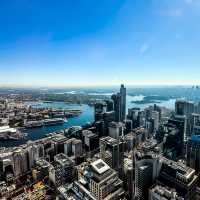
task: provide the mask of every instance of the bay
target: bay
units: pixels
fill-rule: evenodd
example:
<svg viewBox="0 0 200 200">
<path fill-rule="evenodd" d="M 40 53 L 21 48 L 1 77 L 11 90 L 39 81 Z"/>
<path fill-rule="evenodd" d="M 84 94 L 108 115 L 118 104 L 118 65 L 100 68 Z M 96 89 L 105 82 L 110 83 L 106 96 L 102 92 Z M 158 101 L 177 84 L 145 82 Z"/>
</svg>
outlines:
<svg viewBox="0 0 200 200">
<path fill-rule="evenodd" d="M 94 120 L 94 108 L 90 106 L 83 104 L 84 105 L 74 104 L 67 104 L 64 102 L 54 102 L 50 103 L 36 102 L 29 102 L 27 103 L 33 107 L 40 108 L 46 108 L 67 109 L 78 109 L 82 110 L 82 112 L 79 116 L 71 118 L 68 118 L 67 122 L 60 124 L 51 126 L 47 126 L 35 128 L 30 128 L 25 130 L 24 132 L 28 134 L 25 140 L 15 141 L 0 141 L 0 147 L 2 147 L 17 146 L 27 142 L 29 140 L 36 140 L 41 138 L 45 136 L 46 134 L 66 129 L 72 126 L 81 126 L 89 122 L 93 122 Z M 141 109 L 143 109 L 151 105 L 153 105 L 152 103 L 148 104 L 136 104 L 131 102 L 134 100 L 142 100 L 143 96 L 142 95 L 134 96 L 127 95 L 126 102 L 127 108 L 138 107 Z M 175 101 L 175 99 L 170 99 L 170 100 L 157 103 L 157 105 L 163 106 L 170 109 L 174 109 Z"/>
</svg>

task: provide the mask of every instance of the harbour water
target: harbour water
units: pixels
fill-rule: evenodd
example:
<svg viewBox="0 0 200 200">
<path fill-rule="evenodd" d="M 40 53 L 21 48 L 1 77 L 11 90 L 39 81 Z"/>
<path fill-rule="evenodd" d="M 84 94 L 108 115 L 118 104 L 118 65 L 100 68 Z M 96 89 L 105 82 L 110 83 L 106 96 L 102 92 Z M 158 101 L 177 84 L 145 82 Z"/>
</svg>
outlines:
<svg viewBox="0 0 200 200">
<path fill-rule="evenodd" d="M 20 141 L 8 141 L 0 142 L 0 147 L 7 146 L 5 147 L 12 146 L 16 146 L 24 143 L 29 140 L 36 140 L 41 138 L 45 136 L 45 134 L 46 134 L 62 130 L 68 128 L 72 126 L 80 126 L 85 124 L 89 122 L 93 122 L 94 120 L 94 108 L 90 106 L 86 105 L 72 104 L 67 104 L 63 102 L 42 103 L 30 102 L 28 103 L 32 105 L 32 107 L 42 108 L 40 107 L 51 108 L 55 108 L 59 109 L 60 108 L 65 109 L 69 108 L 70 109 L 78 109 L 82 110 L 82 113 L 78 116 L 73 118 L 69 118 L 66 123 L 50 126 L 46 126 L 35 128 L 30 128 L 25 130 L 25 131 L 28 135 L 27 134 L 26 140 Z M 136 104 L 131 102 L 134 100 L 142 99 L 142 96 L 131 96 L 127 95 L 127 111 L 129 109 L 128 108 L 137 107 L 141 107 L 139 108 L 143 109 L 148 106 L 153 104 Z M 174 107 L 175 99 L 171 99 L 168 101 L 164 101 L 160 103 L 158 103 L 158 105 L 168 107 L 166 108 L 173 109 Z"/>
<path fill-rule="evenodd" d="M 24 143 L 29 140 L 36 140 L 41 138 L 45 136 L 45 134 L 46 134 L 66 129 L 72 126 L 80 126 L 85 124 L 89 122 L 93 122 L 94 120 L 94 114 L 93 116 L 94 111 L 93 107 L 91 107 L 87 105 L 76 105 L 78 104 L 70 105 L 63 102 L 55 102 L 51 103 L 42 103 L 40 104 L 32 103 L 33 107 L 38 107 L 59 108 L 63 108 L 78 109 L 82 110 L 82 112 L 79 116 L 71 118 L 68 119 L 66 123 L 56 125 L 48 126 L 44 126 L 36 128 L 30 128 L 23 131 L 28 134 L 25 140 L 15 141 L 0 141 L 0 147 L 7 146 L 5 147 L 13 146 L 17 146 Z"/>
</svg>

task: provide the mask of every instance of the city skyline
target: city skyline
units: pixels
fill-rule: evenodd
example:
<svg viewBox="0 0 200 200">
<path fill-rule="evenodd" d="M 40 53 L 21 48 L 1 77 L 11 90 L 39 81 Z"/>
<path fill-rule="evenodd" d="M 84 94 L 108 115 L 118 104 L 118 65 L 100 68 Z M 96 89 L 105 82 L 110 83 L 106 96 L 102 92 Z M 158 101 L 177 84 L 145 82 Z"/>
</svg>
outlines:
<svg viewBox="0 0 200 200">
<path fill-rule="evenodd" d="M 0 72 L 1 76 L 0 83 L 0 87 L 63 87 L 96 86 L 114 86 L 122 83 L 135 86 L 146 85 L 199 85 L 198 75 L 200 72 L 198 55 L 200 40 L 199 38 L 200 30 L 198 19 L 200 16 L 200 0 L 165 0 L 161 1 L 155 0 L 136 1 L 126 0 L 102 0 L 101 3 L 95 3 L 90 0 L 86 1 L 80 0 L 75 3 L 71 1 L 61 1 L 57 4 L 47 1 L 32 0 L 14 1 L 10 3 L 4 0 L 0 2 L 0 27 L 4 30 L 0 32 Z"/>
<path fill-rule="evenodd" d="M 0 198 L 4 200 L 8 199 L 17 200 L 27 199 L 34 200 L 56 199 L 61 200 L 67 199 L 76 200 L 112 200 L 153 200 L 157 199 L 190 200 L 200 200 L 200 195 L 199 181 L 200 163 L 200 102 L 198 86 L 192 87 L 198 97 L 194 102 L 186 99 L 175 99 L 174 91 L 177 97 L 188 97 L 190 90 L 177 88 L 175 90 L 146 88 L 138 89 L 146 93 L 145 97 L 132 92 L 132 98 L 127 92 L 126 85 L 122 85 L 110 96 L 91 93 L 79 93 L 73 92 L 65 93 L 50 93 L 45 90 L 14 90 L 4 89 L 0 96 Z"/>
</svg>

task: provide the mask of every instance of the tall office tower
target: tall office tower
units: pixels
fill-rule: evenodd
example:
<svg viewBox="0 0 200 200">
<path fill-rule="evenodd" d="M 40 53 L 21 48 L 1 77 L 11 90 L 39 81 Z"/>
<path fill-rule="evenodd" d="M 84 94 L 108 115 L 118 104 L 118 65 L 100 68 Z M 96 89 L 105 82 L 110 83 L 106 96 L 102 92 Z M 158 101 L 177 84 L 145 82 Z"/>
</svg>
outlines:
<svg viewBox="0 0 200 200">
<path fill-rule="evenodd" d="M 103 120 L 107 125 L 110 121 L 111 122 L 115 120 L 115 112 L 113 111 L 108 111 L 110 112 L 105 112 L 103 115 Z"/>
<path fill-rule="evenodd" d="M 105 107 L 107 107 L 106 111 L 109 112 L 114 110 L 114 104 L 112 100 L 105 100 L 105 102 L 107 106 Z"/>
<path fill-rule="evenodd" d="M 103 160 L 99 159 L 91 163 L 91 175 L 89 183 L 89 186 L 90 190 L 98 200 L 109 199 L 113 199 L 118 200 L 122 199 L 124 195 L 124 191 L 122 187 L 123 185 L 123 181 L 118 178 L 118 176 L 117 172 L 109 167 Z"/>
<path fill-rule="evenodd" d="M 15 150 L 14 149 L 13 155 L 14 171 L 15 176 L 17 177 L 22 175 L 28 171 L 28 157 L 27 153 L 24 149 L 20 148 L 19 148 Z"/>
<path fill-rule="evenodd" d="M 146 121 L 145 124 L 145 128 L 147 129 L 149 134 L 151 135 L 156 134 L 154 127 L 155 121 L 154 119 L 150 119 Z"/>
<path fill-rule="evenodd" d="M 175 141 L 176 143 L 180 141 L 180 143 L 179 148 L 177 145 L 176 148 L 178 147 L 177 151 L 178 150 L 182 150 L 183 153 L 183 151 L 184 145 L 187 139 L 187 120 L 186 116 L 175 115 L 175 116 L 168 120 L 168 124 L 167 125 L 169 130 L 175 128 L 177 128 L 173 130 L 177 131 L 178 135 L 178 141 Z"/>
<path fill-rule="evenodd" d="M 13 179 L 14 177 L 14 169 L 13 156 L 12 158 L 13 154 L 10 150 L 9 152 L 1 153 L 0 156 L 0 176 L 1 178 L 6 180 L 9 181 Z"/>
<path fill-rule="evenodd" d="M 120 90 L 121 102 L 121 121 L 125 120 L 126 116 L 126 89 L 122 83 Z"/>
<path fill-rule="evenodd" d="M 125 151 L 128 152 L 132 151 L 136 146 L 136 135 L 132 132 L 129 133 L 124 136 L 125 146 Z"/>
<path fill-rule="evenodd" d="M 81 156 L 82 154 L 82 141 L 77 139 L 73 141 L 72 144 L 72 155 L 76 158 Z"/>
<path fill-rule="evenodd" d="M 54 147 L 52 146 L 48 146 L 45 150 L 45 159 L 50 162 L 52 162 L 54 160 L 55 152 Z"/>
<path fill-rule="evenodd" d="M 193 113 L 191 116 L 190 120 L 191 128 L 192 135 L 200 135 L 200 114 Z"/>
<path fill-rule="evenodd" d="M 103 118 L 103 114 L 106 112 L 107 108 L 107 107 L 105 102 L 98 102 L 100 103 L 96 103 L 94 107 L 94 111 L 95 117 L 94 115 L 95 121 L 97 121 L 104 119 Z"/>
<path fill-rule="evenodd" d="M 113 94 L 111 97 L 114 103 L 115 118 L 116 123 L 117 122 L 120 122 L 121 120 L 121 96 L 118 92 L 117 94 Z"/>
<path fill-rule="evenodd" d="M 139 111 L 138 114 L 138 121 L 139 125 L 138 123 L 139 127 L 145 127 L 146 122 L 146 118 L 145 114 L 147 114 L 143 111 Z"/>
<path fill-rule="evenodd" d="M 145 117 L 146 120 L 151 118 L 152 113 L 153 109 L 153 106 L 150 106 L 144 109 Z"/>
<path fill-rule="evenodd" d="M 194 102 L 182 100 L 177 100 L 175 104 L 175 113 L 178 115 L 187 115 L 192 114 L 195 110 L 195 108 L 194 110 L 195 106 Z"/>
<path fill-rule="evenodd" d="M 156 184 L 152 186 L 149 191 L 149 200 L 162 200 L 160 199 L 165 200 L 184 200 L 184 198 L 183 198 L 177 194 L 176 190 L 173 188 L 168 187 L 159 185 L 160 184 Z"/>
<path fill-rule="evenodd" d="M 129 108 L 128 111 L 128 116 L 127 114 L 128 119 L 135 120 L 137 120 L 138 116 L 138 112 L 140 111 L 140 108 L 136 108 L 138 107 L 134 108 Z"/>
<path fill-rule="evenodd" d="M 133 125 L 132 120 L 128 119 L 127 119 L 123 122 L 125 123 L 124 135 L 130 133 L 132 130 L 133 126 L 132 123 Z"/>
<path fill-rule="evenodd" d="M 110 122 L 115 121 L 115 112 L 113 111 L 108 111 L 110 112 L 105 112 L 103 115 L 103 119 L 106 125 L 107 124 Z"/>
<path fill-rule="evenodd" d="M 74 156 L 76 158 L 82 155 L 82 141 L 75 138 L 70 138 L 72 139 L 69 139 L 65 142 L 64 147 L 64 153 L 68 156 Z"/>
<path fill-rule="evenodd" d="M 100 139 L 100 158 L 105 162 L 112 168 L 119 172 L 120 178 L 122 175 L 124 163 L 124 141 L 118 140 L 108 136 Z"/>
<path fill-rule="evenodd" d="M 195 199 L 197 183 L 198 181 L 198 177 L 199 176 L 195 175 L 195 170 L 191 168 L 186 166 L 182 163 L 181 162 L 177 162 L 170 160 L 167 159 L 163 157 L 160 157 L 160 161 L 162 164 L 162 165 L 159 176 L 156 183 L 170 187 L 175 189 L 180 196 L 184 198 L 184 200 L 193 200 Z"/>
<path fill-rule="evenodd" d="M 136 181 L 135 194 L 137 199 L 140 200 L 144 200 L 148 198 L 148 188 L 152 185 L 153 181 L 152 178 L 152 174 L 153 168 L 152 163 L 142 161 L 139 166 L 139 163 L 136 166 L 136 172 L 135 170 L 136 175 L 135 177 Z"/>
<path fill-rule="evenodd" d="M 195 112 L 199 114 L 200 114 L 200 102 L 198 102 L 195 106 Z"/>
<path fill-rule="evenodd" d="M 153 110 L 158 112 L 159 114 L 159 122 L 160 122 L 162 115 L 162 110 L 159 106 L 158 107 L 155 103 L 154 106 Z"/>
<path fill-rule="evenodd" d="M 58 154 L 54 157 L 55 165 L 55 183 L 54 183 L 57 187 L 66 183 L 71 183 L 73 179 L 74 171 L 74 164 L 72 160 L 64 154 L 60 153 L 62 154 Z"/>
<path fill-rule="evenodd" d="M 21 175 L 22 175 L 22 162 L 21 153 L 21 149 L 16 149 L 13 153 L 14 170 L 15 176 L 18 177 Z"/>
<path fill-rule="evenodd" d="M 190 121 L 191 123 L 192 113 L 194 113 L 196 109 L 195 110 L 195 106 L 194 102 L 182 100 L 177 100 L 175 104 L 175 111 L 176 115 L 180 115 L 185 117 L 186 121 L 186 131 L 185 138 L 184 138 L 186 142 L 187 138 L 189 138 L 192 134 L 191 125 Z"/>
<path fill-rule="evenodd" d="M 146 153 L 141 151 L 136 151 L 134 156 L 135 172 L 135 199 L 140 200 L 144 200 L 148 199 L 148 190 L 152 185 L 156 178 L 158 177 L 159 173 L 160 165 L 159 161 L 159 157 L 155 154 L 151 152 L 150 151 Z"/>
<path fill-rule="evenodd" d="M 153 120 L 153 127 L 155 133 L 158 129 L 159 127 L 159 115 L 160 115 L 158 111 L 152 111 L 151 116 L 151 117 Z"/>
<path fill-rule="evenodd" d="M 128 199 L 132 199 L 133 198 L 134 186 L 134 175 L 133 160 L 128 158 L 125 158 L 124 161 L 124 177 L 123 181 L 124 183 L 124 187 L 128 194 L 126 195 L 128 195 Z"/>
<path fill-rule="evenodd" d="M 200 135 L 193 135 L 187 142 L 186 149 L 187 165 L 188 166 L 196 170 L 197 173 L 200 172 Z"/>
<path fill-rule="evenodd" d="M 126 89 L 123 84 L 122 86 L 121 84 L 120 92 L 111 96 L 111 98 L 113 101 L 114 105 L 115 117 L 115 121 L 119 122 L 125 120 L 126 116 Z"/>
<path fill-rule="evenodd" d="M 151 133 L 156 133 L 157 129 L 158 130 L 162 112 L 161 113 L 161 108 L 155 104 L 154 106 L 150 106 L 144 109 L 146 110 L 144 110 L 145 116 L 145 125 L 148 126 L 148 130 L 149 129 Z"/>
<path fill-rule="evenodd" d="M 72 142 L 77 139 L 74 138 L 71 138 L 67 140 L 64 145 L 64 154 L 68 155 L 66 156 L 71 156 L 72 154 Z"/>
<path fill-rule="evenodd" d="M 88 130 L 84 130 L 82 133 L 84 137 L 84 144 L 85 150 L 91 153 L 92 151 L 96 150 L 99 146 L 99 138 L 97 134 L 92 133 L 92 131 Z"/>
<path fill-rule="evenodd" d="M 67 138 L 63 135 L 59 135 L 59 137 L 52 138 L 51 143 L 51 144 L 54 148 L 55 152 L 55 154 L 64 153 L 64 145 L 67 140 Z"/>
<path fill-rule="evenodd" d="M 132 120 L 132 124 L 133 128 L 137 128 L 139 126 L 138 115 L 138 114 L 140 110 L 140 108 L 130 108 L 132 109 L 128 109 L 128 117 L 127 115 L 128 119 Z"/>
<path fill-rule="evenodd" d="M 38 160 L 36 162 L 36 166 L 32 171 L 32 173 L 34 180 L 42 180 L 46 177 L 49 176 L 49 170 L 52 166 L 53 167 L 50 163 L 43 159 Z"/>
<path fill-rule="evenodd" d="M 32 143 L 29 143 L 27 148 L 29 161 L 29 167 L 31 168 L 35 165 L 35 161 L 39 159 L 44 157 L 44 145 L 41 143 L 37 143 L 39 144 L 34 143 L 30 142 Z"/>
<path fill-rule="evenodd" d="M 123 135 L 123 124 L 120 122 L 110 122 L 108 127 L 109 131 L 109 136 L 113 138 L 118 139 Z"/>
<path fill-rule="evenodd" d="M 95 125 L 96 131 L 98 136 L 101 137 L 106 135 L 107 126 L 105 126 L 105 122 L 102 120 L 100 121 L 95 122 L 94 127 Z"/>
<path fill-rule="evenodd" d="M 108 135 L 108 130 L 109 132 L 108 127 L 110 122 L 115 121 L 115 112 L 113 111 L 108 111 L 110 112 L 105 112 L 103 115 L 103 119 L 105 127 L 104 125 L 105 129 L 104 130 L 104 135 L 101 136 L 104 136 Z"/>
</svg>

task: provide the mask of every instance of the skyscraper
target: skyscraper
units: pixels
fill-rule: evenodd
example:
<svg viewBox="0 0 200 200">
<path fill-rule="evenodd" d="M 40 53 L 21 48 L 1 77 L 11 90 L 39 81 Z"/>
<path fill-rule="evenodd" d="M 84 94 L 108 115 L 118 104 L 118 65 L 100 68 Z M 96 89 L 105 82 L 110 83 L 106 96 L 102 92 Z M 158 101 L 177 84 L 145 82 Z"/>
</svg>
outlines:
<svg viewBox="0 0 200 200">
<path fill-rule="evenodd" d="M 55 183 L 53 183 L 57 186 L 59 186 L 66 183 L 70 183 L 73 179 L 74 168 L 74 164 L 71 159 L 64 154 L 60 153 L 62 154 L 58 154 L 54 157 L 55 163 Z"/>
<path fill-rule="evenodd" d="M 111 97 L 114 103 L 115 118 L 116 123 L 117 122 L 121 121 L 121 97 L 119 93 L 115 94 L 114 93 Z"/>
<path fill-rule="evenodd" d="M 143 200 L 148 199 L 148 189 L 159 175 L 160 164 L 159 163 L 159 158 L 157 155 L 150 151 L 145 153 L 146 152 L 140 151 L 136 151 L 134 157 L 135 157 L 134 161 L 135 167 L 135 198 L 138 200 Z"/>
<path fill-rule="evenodd" d="M 91 175 L 89 186 L 90 190 L 95 196 L 98 200 L 107 199 L 122 199 L 123 197 L 124 191 L 122 187 L 123 183 L 123 181 L 118 178 L 118 176 L 117 172 L 108 166 L 103 160 L 99 159 L 91 163 L 91 171 L 92 177 Z"/>
<path fill-rule="evenodd" d="M 176 115 L 180 115 L 185 117 L 186 121 L 186 127 L 185 138 L 184 138 L 185 140 L 191 136 L 192 134 L 192 129 L 191 125 L 192 115 L 195 111 L 195 103 L 191 101 L 179 100 L 177 100 L 175 104 L 175 111 Z"/>
<path fill-rule="evenodd" d="M 195 175 L 195 170 L 187 166 L 180 162 L 176 162 L 171 160 L 169 160 L 163 157 L 160 157 L 160 161 L 162 164 L 161 170 L 158 178 L 157 181 L 158 184 L 164 185 L 168 187 L 174 188 L 181 197 L 183 197 L 184 200 L 193 200 L 195 199 L 197 183 L 198 183 L 198 177 L 199 176 Z"/>
<path fill-rule="evenodd" d="M 198 172 L 200 171 L 200 136 L 198 135 L 193 135 L 187 142 L 186 149 L 187 165 L 188 166 L 194 169 Z"/>
<path fill-rule="evenodd" d="M 123 135 L 123 124 L 120 122 L 110 122 L 108 127 L 109 129 L 109 136 L 113 138 L 118 139 Z"/>
<path fill-rule="evenodd" d="M 121 120 L 125 120 L 126 116 L 126 89 L 122 83 L 120 90 L 121 104 Z"/>
<path fill-rule="evenodd" d="M 100 139 L 100 158 L 105 162 L 112 168 L 119 172 L 119 176 L 120 174 L 121 176 L 124 163 L 123 155 L 124 153 L 124 141 L 121 141 L 108 136 L 109 137 L 104 137 Z"/>
<path fill-rule="evenodd" d="M 117 122 L 125 120 L 126 116 L 126 89 L 122 83 L 120 90 L 120 92 L 116 94 L 112 95 L 112 97 L 111 97 L 114 103 L 115 119 Z"/>
<path fill-rule="evenodd" d="M 176 115 L 184 115 L 188 116 L 188 115 L 193 113 L 194 111 L 195 106 L 194 102 L 182 100 L 177 100 L 175 104 L 175 111 Z"/>
<path fill-rule="evenodd" d="M 99 102 L 95 104 L 94 108 L 94 112 L 95 116 L 94 115 L 95 121 L 97 121 L 102 120 L 103 116 L 103 115 L 106 111 L 107 107 L 106 108 L 106 103 L 104 102 Z"/>
</svg>

